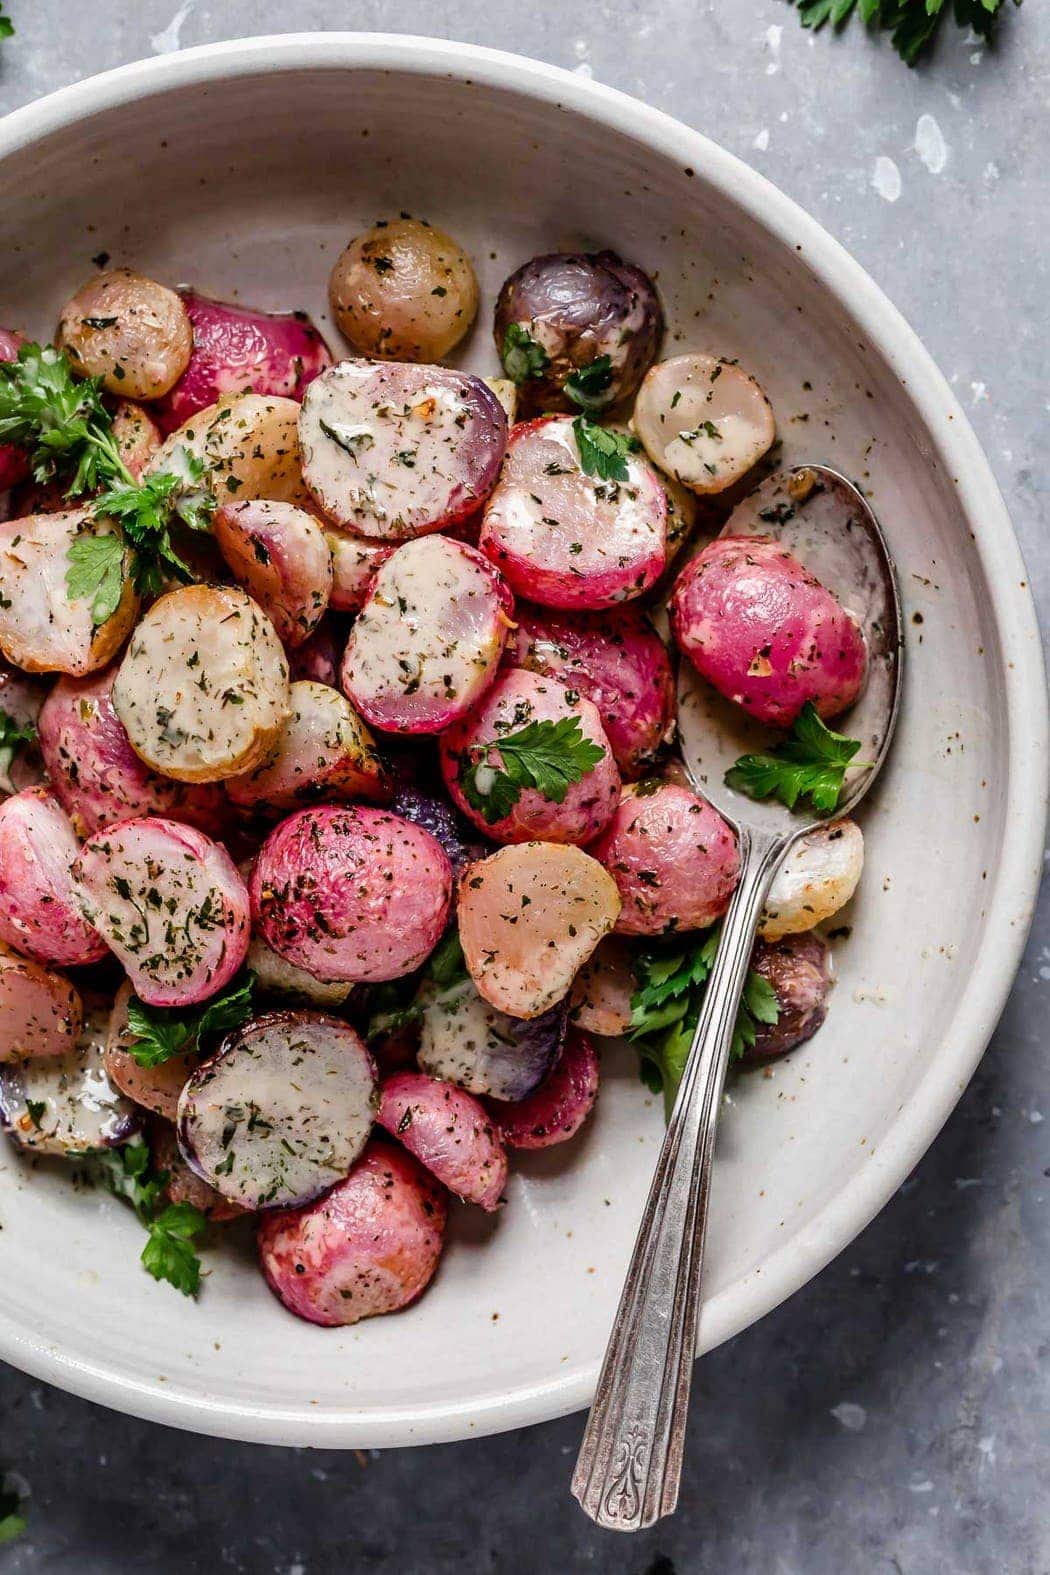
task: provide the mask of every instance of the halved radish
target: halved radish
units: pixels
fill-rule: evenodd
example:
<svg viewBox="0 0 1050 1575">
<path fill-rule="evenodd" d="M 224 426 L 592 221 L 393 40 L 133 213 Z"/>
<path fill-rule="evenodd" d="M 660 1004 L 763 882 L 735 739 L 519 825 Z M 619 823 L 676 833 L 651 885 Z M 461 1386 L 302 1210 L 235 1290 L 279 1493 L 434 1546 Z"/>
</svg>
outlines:
<svg viewBox="0 0 1050 1575">
<path fill-rule="evenodd" d="M 374 540 L 397 541 L 449 527 L 466 518 L 493 489 L 506 446 L 507 420 L 499 401 L 479 377 L 442 367 L 346 360 L 324 372 L 305 392 L 299 424 L 304 479 L 325 514 L 342 527 Z"/>
<path fill-rule="evenodd" d="M 577 976 L 572 989 L 570 1007 L 570 1018 L 573 1023 L 587 1032 L 603 1037 L 616 1037 L 626 1033 L 630 1026 L 632 1015 L 631 1000 L 638 986 L 632 965 L 629 943 L 616 934 L 603 939 Z"/>
<path fill-rule="evenodd" d="M 417 1072 L 406 1071 L 387 1077 L 381 1088 L 377 1121 L 455 1195 L 490 1212 L 499 1208 L 507 1177 L 507 1155 L 482 1104 L 458 1086 Z"/>
<path fill-rule="evenodd" d="M 245 393 L 229 395 L 193 415 L 170 435 L 150 459 L 143 474 L 147 476 L 169 472 L 182 476 L 196 487 L 204 487 L 222 503 L 260 498 L 308 506 L 312 500 L 303 480 L 297 429 L 300 407 L 294 399 Z M 204 476 L 192 477 L 187 457 L 204 465 Z"/>
<path fill-rule="evenodd" d="M 247 967 L 254 974 L 258 989 L 264 994 L 272 994 L 319 1006 L 340 1006 L 350 995 L 354 987 L 349 982 L 321 980 L 282 958 L 259 937 L 255 937 L 250 945 L 247 957 Z"/>
<path fill-rule="evenodd" d="M 0 1062 L 64 1054 L 75 1043 L 82 1027 L 82 1004 L 77 990 L 63 975 L 5 949 L 0 949 Z"/>
<path fill-rule="evenodd" d="M 649 462 L 634 452 L 625 457 L 626 481 L 608 480 L 584 471 L 573 417 L 546 417 L 514 427 L 499 483 L 486 506 L 479 546 L 502 571 L 516 594 L 555 608 L 603 608 L 641 595 L 658 577 L 666 564 L 667 497 Z"/>
<path fill-rule="evenodd" d="M 391 732 L 437 733 L 470 711 L 489 688 L 499 665 L 513 610 L 513 598 L 498 572 L 474 547 L 440 536 L 431 536 L 402 544 L 379 568 L 352 628 L 341 669 L 341 686 L 363 715 L 376 727 Z"/>
<path fill-rule="evenodd" d="M 573 979 L 604 934 L 612 929 L 620 910 L 620 899 L 611 876 L 591 857 L 575 846 L 536 842 L 508 846 L 466 868 L 460 878 L 458 900 L 459 931 L 467 967 L 480 994 L 493 1005 L 512 1016 L 532 1019 L 540 1016 L 569 992 Z"/>
<path fill-rule="evenodd" d="M 228 503 L 217 509 L 211 529 L 230 570 L 268 616 L 285 646 L 293 647 L 302 644 L 317 626 L 328 605 L 333 583 L 332 555 L 320 525 L 312 515 L 290 503 L 262 500 Z"/>
<path fill-rule="evenodd" d="M 817 827 L 794 844 L 773 880 L 759 927 L 760 934 L 770 942 L 787 935 L 807 931 L 831 917 L 851 899 L 858 885 L 864 862 L 864 838 L 860 827 L 849 818 Z"/>
<path fill-rule="evenodd" d="M 113 824 L 86 841 L 72 870 L 76 893 L 83 913 L 123 963 L 137 996 L 152 1006 L 185 1006 L 206 1000 L 228 983 L 244 961 L 249 942 L 249 895 L 226 849 L 192 827 L 159 817 L 145 817 Z"/>
<path fill-rule="evenodd" d="M 703 353 L 688 353 L 663 361 L 649 370 L 638 393 L 632 422 L 649 456 L 659 468 L 699 494 L 720 493 L 744 476 L 770 448 L 776 436 L 773 410 L 760 385 L 734 362 Z"/>
<path fill-rule="evenodd" d="M 174 1128 L 168 1121 L 161 1120 L 151 1123 L 150 1140 L 154 1169 L 165 1174 L 164 1195 L 171 1204 L 187 1203 L 199 1210 L 213 1223 L 223 1223 L 242 1216 L 248 1211 L 224 1198 L 194 1173 L 186 1163 L 179 1149 Z"/>
<path fill-rule="evenodd" d="M 472 1093 L 512 1101 L 526 1097 L 551 1069 L 560 1054 L 566 1031 L 566 1010 L 564 1002 L 528 1022 L 497 1010 L 479 994 L 472 980 L 468 978 L 443 987 L 433 980 L 423 985 L 416 999 L 421 1011 L 418 1064 L 432 1076 L 454 1082 Z"/>
<path fill-rule="evenodd" d="M 252 769 L 267 755 L 290 711 L 287 659 L 270 620 L 246 593 L 237 587 L 189 585 L 162 596 L 139 623 L 121 663 L 112 688 L 112 703 L 135 751 L 153 769 L 183 782 L 219 781 Z"/>
<path fill-rule="evenodd" d="M 440 741 L 441 770 L 451 798 L 466 817 L 493 839 L 502 842 L 546 841 L 586 844 L 600 834 L 615 813 L 622 785 L 598 708 L 559 678 L 545 678 L 518 668 L 503 671 L 476 708 L 446 731 Z M 577 780 L 558 784 L 564 790 L 560 800 L 539 788 L 522 786 L 516 801 L 504 815 L 488 807 L 490 795 L 507 768 L 500 740 L 510 741 L 527 727 L 544 724 L 576 726 L 577 736 L 593 748 L 594 761 Z"/>
<path fill-rule="evenodd" d="M 250 1209 L 306 1203 L 347 1175 L 366 1142 L 372 1126 L 376 1102 L 374 1062 L 350 1024 L 318 1013 L 285 1011 L 256 1018 L 229 1034 L 216 1053 L 193 1072 L 179 1099 L 177 1131 L 180 1148 L 191 1169 L 226 1199 Z"/>
<path fill-rule="evenodd" d="M 71 873 L 80 848 L 69 819 L 53 794 L 46 787 L 34 787 L 8 798 L 0 807 L 0 941 L 39 962 L 73 966 L 98 961 L 106 954 L 106 944 L 82 915 Z"/>
<path fill-rule="evenodd" d="M 371 1141 L 349 1175 L 318 1200 L 300 1209 L 270 1211 L 259 1220 L 257 1241 L 262 1272 L 272 1291 L 291 1312 L 310 1322 L 326 1326 L 351 1325 L 363 1319 L 396 1311 L 416 1300 L 434 1274 L 442 1250 L 447 1211 L 447 1193 L 410 1154 L 389 1141 Z"/>
<path fill-rule="evenodd" d="M 325 539 L 332 556 L 333 580 L 329 605 L 334 611 L 357 612 L 363 606 L 374 575 L 394 549 L 394 544 L 387 545 L 332 528 L 325 531 Z"/>
<path fill-rule="evenodd" d="M 151 814 L 171 815 L 207 831 L 216 831 L 229 814 L 221 788 L 211 783 L 185 784 L 151 771 L 134 751 L 111 700 L 116 668 L 83 678 L 63 677 L 55 684 L 41 710 L 38 723 L 40 747 L 54 793 L 70 817 L 80 837 L 120 820 Z"/>
<path fill-rule="evenodd" d="M 309 803 L 363 798 L 383 801 L 390 795 L 389 776 L 370 733 L 348 701 L 336 690 L 323 683 L 300 681 L 290 685 L 291 712 L 269 754 L 254 771 L 228 780 L 225 788 L 231 800 L 240 807 L 282 810 Z"/>
<path fill-rule="evenodd" d="M 341 633 L 327 615 L 304 643 L 294 648 L 289 654 L 290 675 L 293 681 L 306 680 L 326 684 L 331 687 L 338 687 L 338 671 L 342 646 Z"/>
<path fill-rule="evenodd" d="M 37 1153 L 72 1156 L 125 1143 L 141 1128 L 141 1117 L 135 1106 L 114 1088 L 106 1073 L 103 1056 L 108 1014 L 104 1007 L 94 1005 L 87 1010 L 76 1045 L 60 1054 L 0 1065 L 0 1124 L 19 1146 Z"/>
<path fill-rule="evenodd" d="M 557 679 L 596 705 L 617 765 L 623 776 L 631 781 L 644 774 L 660 746 L 674 734 L 675 692 L 669 656 L 665 645 L 646 617 L 631 605 L 598 613 L 562 613 L 525 607 L 515 610 L 516 628 L 509 637 L 504 663 Z"/>
<path fill-rule="evenodd" d="M 252 911 L 258 931 L 275 952 L 321 979 L 376 983 L 408 974 L 425 960 L 443 934 L 451 899 L 452 872 L 447 855 L 432 834 L 396 816 L 365 805 L 340 808 L 319 807 L 294 813 L 274 829 L 256 857 L 251 879 Z"/>
<path fill-rule="evenodd" d="M 125 981 L 118 991 L 109 1017 L 103 1057 L 107 1074 L 112 1084 L 136 1104 L 172 1122 L 176 1117 L 179 1094 L 201 1058 L 193 1053 L 176 1055 L 156 1066 L 143 1066 L 134 1057 L 131 1048 L 138 1041 L 129 1024 L 129 1004 L 134 992 L 129 981 Z"/>
<path fill-rule="evenodd" d="M 503 1104 L 491 1101 L 488 1106 L 505 1145 L 519 1149 L 540 1149 L 560 1144 L 575 1135 L 591 1113 L 597 1098 L 600 1071 L 598 1055 L 586 1034 L 572 1029 L 559 1062 L 532 1094 L 517 1103 Z"/>
</svg>

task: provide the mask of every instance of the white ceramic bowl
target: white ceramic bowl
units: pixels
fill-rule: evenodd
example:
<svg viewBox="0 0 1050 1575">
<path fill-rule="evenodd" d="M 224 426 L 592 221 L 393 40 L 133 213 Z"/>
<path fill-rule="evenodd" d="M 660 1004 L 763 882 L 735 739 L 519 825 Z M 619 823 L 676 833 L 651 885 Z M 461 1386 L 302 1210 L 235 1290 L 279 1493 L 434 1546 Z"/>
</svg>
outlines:
<svg viewBox="0 0 1050 1575">
<path fill-rule="evenodd" d="M 879 1209 L 930 1144 L 964 1087 L 994 1027 L 1020 956 L 1041 866 L 1046 770 L 1045 691 L 1037 629 L 1020 556 L 996 485 L 958 404 L 912 332 L 857 265 L 809 218 L 760 177 L 696 133 L 626 97 L 550 68 L 489 51 L 409 38 L 317 35 L 227 44 L 130 66 L 53 95 L 0 123 L 0 318 L 43 336 L 99 251 L 161 277 L 266 306 L 303 306 L 324 320 L 326 273 L 344 239 L 376 218 L 406 210 L 440 221 L 475 257 L 483 289 L 482 321 L 463 360 L 494 372 L 488 326 L 496 287 L 512 266 L 544 249 L 613 247 L 657 274 L 673 327 L 670 343 L 737 355 L 771 393 L 790 458 L 808 456 L 865 479 L 899 562 L 910 632 L 906 700 L 893 760 L 864 815 L 869 859 L 826 1028 L 770 1078 L 744 1078 L 733 1092 L 720 1135 L 701 1336 L 706 1349 L 751 1323 L 814 1275 Z M 588 1403 L 663 1126 L 627 1055 L 609 1055 L 597 1119 L 577 1143 L 518 1163 L 498 1222 L 459 1208 L 437 1282 L 410 1312 L 333 1332 L 295 1321 L 271 1298 L 247 1253 L 219 1251 L 196 1307 L 139 1269 L 140 1229 L 127 1209 L 0 1155 L 0 1356 L 40 1377 L 112 1406 L 179 1426 L 253 1440 L 331 1446 L 404 1444 L 467 1436 L 548 1418 Z"/>
</svg>

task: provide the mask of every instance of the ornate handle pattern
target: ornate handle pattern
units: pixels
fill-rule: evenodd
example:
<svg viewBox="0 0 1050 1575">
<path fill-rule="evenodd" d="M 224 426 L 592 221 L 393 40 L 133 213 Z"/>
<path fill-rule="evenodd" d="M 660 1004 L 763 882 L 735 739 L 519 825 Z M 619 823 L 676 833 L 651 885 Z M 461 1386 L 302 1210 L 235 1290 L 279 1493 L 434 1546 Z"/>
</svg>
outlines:
<svg viewBox="0 0 1050 1575">
<path fill-rule="evenodd" d="M 757 923 L 774 874 L 791 839 L 740 830 L 741 877 L 727 916 L 682 1080 L 653 1179 L 573 1477 L 572 1491 L 587 1514 L 603 1527 L 627 1531 L 640 1530 L 673 1511 L 677 1502 L 700 1300 L 700 1284 L 716 1127 L 735 1022 Z"/>
</svg>

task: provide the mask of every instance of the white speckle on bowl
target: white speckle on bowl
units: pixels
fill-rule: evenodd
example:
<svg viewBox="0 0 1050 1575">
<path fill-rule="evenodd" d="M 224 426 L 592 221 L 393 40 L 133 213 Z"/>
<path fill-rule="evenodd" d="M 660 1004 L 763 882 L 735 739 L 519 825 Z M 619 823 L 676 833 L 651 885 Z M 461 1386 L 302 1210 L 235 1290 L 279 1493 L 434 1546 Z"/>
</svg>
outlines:
<svg viewBox="0 0 1050 1575">
<path fill-rule="evenodd" d="M 770 143 L 770 134 L 768 128 L 763 128 L 758 132 L 753 141 L 753 147 L 760 151 L 766 151 Z"/>
<path fill-rule="evenodd" d="M 830 1414 L 847 1430 L 853 1432 L 859 1432 L 865 1427 L 867 1419 L 867 1413 L 864 1407 L 850 1402 L 842 1402 L 831 1409 Z"/>
<path fill-rule="evenodd" d="M 892 203 L 899 199 L 902 189 L 902 179 L 896 163 L 888 156 L 880 155 L 876 158 L 871 177 L 871 185 L 884 200 Z"/>
</svg>

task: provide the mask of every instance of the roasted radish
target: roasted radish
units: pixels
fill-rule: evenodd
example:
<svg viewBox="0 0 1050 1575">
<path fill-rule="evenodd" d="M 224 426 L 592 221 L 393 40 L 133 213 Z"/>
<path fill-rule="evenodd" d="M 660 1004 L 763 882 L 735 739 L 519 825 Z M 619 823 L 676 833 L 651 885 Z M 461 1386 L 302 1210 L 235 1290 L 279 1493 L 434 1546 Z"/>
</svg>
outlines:
<svg viewBox="0 0 1050 1575">
<path fill-rule="evenodd" d="M 251 879 L 252 912 L 258 932 L 276 953 L 321 979 L 376 983 L 401 976 L 417 968 L 433 949 L 444 930 L 450 904 L 452 876 L 450 861 L 438 841 L 428 832 L 392 814 L 365 806 L 301 810 L 275 827 L 256 858 Z"/>
<path fill-rule="evenodd" d="M 363 1319 L 396 1311 L 415 1301 L 432 1279 L 441 1253 L 447 1211 L 446 1192 L 408 1153 L 387 1141 L 370 1143 L 348 1176 L 315 1202 L 303 1208 L 268 1212 L 259 1222 L 257 1241 L 262 1272 L 273 1292 L 291 1312 L 308 1321 L 327 1326 L 351 1325 Z"/>
<path fill-rule="evenodd" d="M 507 1176 L 507 1156 L 484 1107 L 462 1088 L 418 1072 L 404 1071 L 387 1078 L 381 1088 L 377 1121 L 422 1163 L 426 1169 L 455 1195 L 490 1212 L 499 1208 Z"/>
<path fill-rule="evenodd" d="M 480 994 L 499 1010 L 519 1018 L 537 1018 L 566 996 L 576 975 L 603 936 L 613 928 L 621 907 L 615 883 L 598 862 L 577 847 L 538 842 L 508 846 L 466 868 L 459 880 L 458 924 L 466 965 Z"/>
<path fill-rule="evenodd" d="M 593 1045 L 586 1034 L 572 1029 L 560 1060 L 540 1085 L 527 1097 L 514 1104 L 489 1103 L 489 1109 L 502 1140 L 511 1149 L 539 1149 L 557 1145 L 574 1136 L 594 1109 L 599 1085 L 599 1060 Z"/>
<path fill-rule="evenodd" d="M 101 378 L 104 389 L 127 399 L 155 399 L 167 393 L 187 369 L 193 346 L 193 329 L 185 306 L 178 293 L 124 266 L 94 275 L 68 302 L 61 315 L 57 341 L 82 376 Z"/>
<path fill-rule="evenodd" d="M 320 980 L 278 955 L 259 937 L 252 940 L 247 957 L 247 968 L 255 977 L 257 987 L 263 995 L 274 995 L 314 1006 L 327 1007 L 340 1006 L 350 995 L 354 987 L 348 982 Z"/>
<path fill-rule="evenodd" d="M 176 1119 L 178 1100 L 183 1087 L 199 1061 L 199 1056 L 193 1053 L 177 1054 L 154 1066 L 142 1065 L 132 1053 L 132 1047 L 139 1042 L 129 1023 L 129 1006 L 134 993 L 130 981 L 125 981 L 118 991 L 109 1017 L 103 1059 L 106 1072 L 112 1085 L 139 1106 L 171 1122 Z"/>
<path fill-rule="evenodd" d="M 180 1150 L 193 1171 L 229 1201 L 253 1209 L 306 1203 L 347 1175 L 370 1134 L 376 1101 L 374 1064 L 355 1030 L 347 1023 L 312 1012 L 276 1012 L 254 1019 L 227 1036 L 217 1053 L 194 1070 L 179 1099 L 177 1131 Z"/>
<path fill-rule="evenodd" d="M 864 839 L 860 828 L 854 821 L 846 819 L 817 827 L 794 844 L 774 878 L 760 924 L 760 933 L 766 940 L 774 941 L 786 935 L 807 931 L 831 917 L 851 899 L 858 885 L 864 862 Z"/>
<path fill-rule="evenodd" d="M 479 994 L 470 977 L 444 986 L 432 981 L 425 983 L 416 1000 L 421 1013 L 418 1053 L 419 1065 L 432 1076 L 453 1082 L 472 1093 L 507 1101 L 521 1100 L 531 1092 L 555 1064 L 562 1048 L 566 1030 L 566 1011 L 563 1003 L 528 1021 L 510 1016 L 494 1007 Z"/>
<path fill-rule="evenodd" d="M 83 914 L 122 961 L 137 996 L 151 1006 L 185 1006 L 206 1000 L 228 983 L 244 961 L 249 942 L 249 907 L 247 890 L 226 850 L 194 828 L 161 817 L 144 817 L 108 826 L 84 843 L 73 869 L 74 888 Z"/>
<path fill-rule="evenodd" d="M 93 1150 L 115 1146 L 128 1141 L 141 1128 L 141 1113 L 108 1081 L 103 1058 L 107 1013 L 102 1007 L 89 1009 L 75 1045 L 63 1053 L 0 1065 L 0 1125 L 19 1146 L 35 1153 L 76 1157 Z"/>
<path fill-rule="evenodd" d="M 389 732 L 437 733 L 467 714 L 480 700 L 496 675 L 513 612 L 513 599 L 497 571 L 474 547 L 433 535 L 403 544 L 380 566 L 352 628 L 341 669 L 342 686 L 359 711 L 376 727 Z"/>
<path fill-rule="evenodd" d="M 774 1025 L 759 1024 L 755 1042 L 746 1053 L 746 1061 L 760 1064 L 795 1048 L 813 1036 L 824 1021 L 833 980 L 829 950 L 822 937 L 811 934 L 788 935 L 777 943 L 757 942 L 750 965 L 773 987 L 780 1015 Z"/>
<path fill-rule="evenodd" d="M 415 362 L 439 362 L 465 335 L 477 314 L 478 286 L 470 260 L 459 245 L 442 231 L 426 223 L 403 216 L 397 220 L 382 223 L 352 239 L 335 263 L 329 282 L 329 297 L 336 322 L 356 350 L 366 356 Z"/>
<path fill-rule="evenodd" d="M 666 564 L 667 497 L 657 477 L 645 458 L 626 450 L 619 461 L 621 479 L 605 478 L 588 465 L 591 446 L 579 436 L 582 418 L 549 417 L 514 428 L 500 480 L 486 507 L 479 543 L 482 551 L 500 568 L 516 594 L 553 608 L 603 608 L 639 596 L 656 580 Z"/>
<path fill-rule="evenodd" d="M 650 458 L 661 470 L 699 494 L 718 494 L 742 478 L 772 446 L 776 435 L 772 407 L 757 382 L 732 361 L 692 352 L 655 365 L 644 378 L 634 409 L 633 424 Z"/>
<path fill-rule="evenodd" d="M 299 403 L 292 399 L 248 393 L 230 395 L 192 416 L 165 440 L 146 466 L 146 475 L 170 472 L 185 476 L 192 485 L 206 488 L 221 502 L 263 499 L 309 506 L 310 494 L 303 482 L 298 434 Z M 203 465 L 203 475 L 194 475 L 186 457 Z"/>
<path fill-rule="evenodd" d="M 382 801 L 390 795 L 389 777 L 371 735 L 349 702 L 336 690 L 322 683 L 302 681 L 290 685 L 291 713 L 268 754 L 254 771 L 232 778 L 225 787 L 230 798 L 237 806 L 278 811 L 311 803 L 362 798 Z"/>
<path fill-rule="evenodd" d="M 601 1037 L 615 1037 L 625 1034 L 631 1025 L 633 995 L 638 987 L 631 961 L 629 943 L 616 934 L 604 938 L 578 974 L 573 986 L 570 1002 L 570 1020 L 581 1029 Z"/>
<path fill-rule="evenodd" d="M 80 850 L 70 820 L 53 794 L 46 787 L 34 787 L 8 798 L 0 807 L 0 941 L 39 962 L 73 966 L 99 961 L 106 953 L 106 944 L 81 914 L 71 871 Z"/>
<path fill-rule="evenodd" d="M 3 947 L 0 951 L 0 1062 L 61 1055 L 74 1045 L 82 1026 L 82 1005 L 77 989 L 62 975 Z"/>
<path fill-rule="evenodd" d="M 254 769 L 269 753 L 290 713 L 288 668 L 285 654 L 271 622 L 252 599 L 236 587 L 193 585 L 167 593 L 153 605 L 136 629 L 113 683 L 112 703 L 136 753 L 154 770 L 184 782 L 218 781 Z"/>
<path fill-rule="evenodd" d="M 357 612 L 363 606 L 373 578 L 381 564 L 389 557 L 395 547 L 352 535 L 345 531 L 332 528 L 325 530 L 325 536 L 332 558 L 333 580 L 329 606 L 336 612 Z"/>
<path fill-rule="evenodd" d="M 329 369 L 311 384 L 304 397 L 299 427 L 305 481 L 324 512 L 340 526 L 364 537 L 392 542 L 451 527 L 469 516 L 493 489 L 506 446 L 507 420 L 499 401 L 478 377 L 439 367 L 349 360 Z"/>
<path fill-rule="evenodd" d="M 313 516 L 291 504 L 262 500 L 251 500 L 222 506 L 214 517 L 213 534 L 233 575 L 269 617 L 285 647 L 300 646 L 315 629 L 328 605 L 333 583 L 332 555 L 321 528 Z"/>
</svg>

